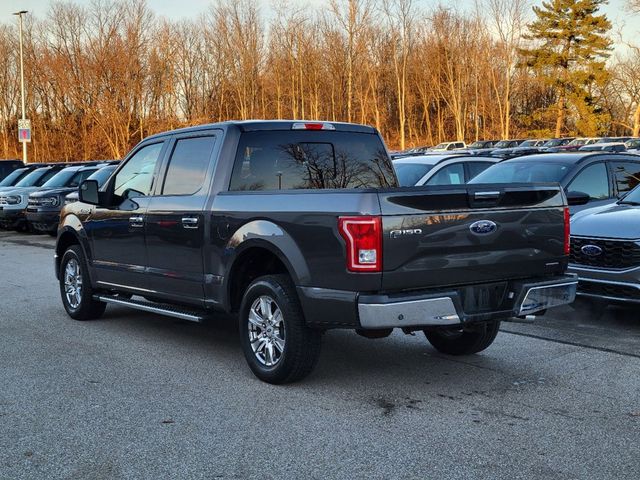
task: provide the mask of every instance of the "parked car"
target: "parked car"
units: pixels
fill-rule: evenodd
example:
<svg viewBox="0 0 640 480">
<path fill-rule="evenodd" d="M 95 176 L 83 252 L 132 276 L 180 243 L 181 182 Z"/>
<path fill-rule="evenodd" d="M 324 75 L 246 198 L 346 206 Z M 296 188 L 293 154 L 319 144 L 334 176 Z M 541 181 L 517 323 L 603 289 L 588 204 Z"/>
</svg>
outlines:
<svg viewBox="0 0 640 480">
<path fill-rule="evenodd" d="M 595 143 L 590 145 L 584 146 L 579 148 L 578 151 L 582 151 L 591 152 L 596 151 L 619 152 L 625 152 L 626 148 L 625 143 L 619 142 L 612 142 L 608 143 Z"/>
<path fill-rule="evenodd" d="M 442 152 L 466 148 L 466 143 L 459 141 L 454 142 L 444 142 L 437 145 L 428 149 L 429 152 Z"/>
<path fill-rule="evenodd" d="M 564 145 L 560 145 L 556 147 L 549 147 L 545 150 L 550 153 L 561 152 L 578 151 L 581 147 L 592 144 L 596 143 L 599 139 L 598 137 L 593 137 L 591 138 L 576 138 Z"/>
<path fill-rule="evenodd" d="M 397 175 L 400 186 L 445 185 L 455 185 L 467 183 L 472 178 L 499 160 L 495 158 L 463 155 L 446 154 L 444 155 L 427 155 L 393 160 L 393 165 Z"/>
<path fill-rule="evenodd" d="M 4 179 L 0 181 L 0 191 L 8 187 L 13 187 L 24 177 L 31 172 L 37 168 L 41 167 L 43 165 L 37 165 L 32 164 L 30 165 L 24 166 L 17 169 L 8 174 Z"/>
<path fill-rule="evenodd" d="M 496 158 L 505 159 L 513 158 L 541 153 L 541 149 L 538 147 L 526 147 L 518 146 L 520 147 L 510 148 L 498 149 L 491 152 L 491 156 Z"/>
<path fill-rule="evenodd" d="M 574 153 L 550 153 L 527 156 L 503 161 L 487 169 L 469 182 L 471 184 L 490 183 L 559 182 L 565 190 L 571 202 L 571 213 L 599 205 L 613 203 L 621 196 L 636 186 L 640 180 L 640 160 L 639 156 L 601 152 L 578 152 Z"/>
<path fill-rule="evenodd" d="M 102 187 L 107 180 L 117 167 L 117 164 L 111 164 L 100 168 L 90 175 L 87 179 L 95 180 L 98 182 L 98 186 Z M 67 194 L 65 198 L 64 203 L 66 205 L 77 202 L 79 197 L 78 190 L 74 189 L 71 193 Z"/>
<path fill-rule="evenodd" d="M 631 139 L 632 139 L 632 137 L 626 136 L 624 137 L 602 137 L 598 139 L 596 143 L 623 143 Z"/>
<path fill-rule="evenodd" d="M 49 165 L 43 167 L 37 168 L 26 175 L 17 183 L 13 186 L 9 186 L 0 188 L 0 227 L 7 229 L 27 230 L 28 226 L 24 212 L 29 193 L 42 186 L 60 171 L 62 167 L 54 165 Z"/>
<path fill-rule="evenodd" d="M 496 143 L 493 148 L 495 150 L 510 148 L 514 148 L 517 147 L 525 141 L 525 139 L 512 139 L 508 140 L 502 140 Z"/>
<path fill-rule="evenodd" d="M 541 151 L 545 151 L 550 152 L 554 151 L 557 148 L 567 145 L 575 139 L 575 137 L 564 137 L 562 138 L 557 138 L 551 139 L 546 142 L 540 147 Z"/>
<path fill-rule="evenodd" d="M 80 183 L 86 179 L 91 175 L 98 172 L 102 166 L 93 164 L 90 166 L 79 166 L 69 167 L 61 171 L 39 189 L 29 194 L 27 203 L 25 216 L 29 226 L 34 230 L 43 233 L 47 233 L 53 236 L 57 235 L 57 229 L 60 217 L 60 212 L 65 202 L 65 197 L 73 191 L 78 189 Z"/>
<path fill-rule="evenodd" d="M 219 123 L 158 134 L 137 145 L 100 190 L 96 180 L 87 180 L 80 185 L 78 201 L 62 209 L 55 264 L 63 306 L 72 319 L 85 320 L 103 315 L 107 302 L 199 322 L 211 312 L 222 311 L 238 314 L 241 345 L 248 364 L 258 378 L 275 384 L 303 379 L 318 361 L 322 330 L 348 327 L 371 339 L 387 336 L 397 327 L 408 333 L 422 331 L 437 350 L 450 354 L 471 354 L 487 348 L 495 339 L 502 319 L 537 312 L 573 301 L 578 280 L 564 273 L 568 262 L 569 216 L 560 186 L 457 186 L 400 188 L 381 137 L 375 129 L 361 125 L 320 122 L 252 121 Z M 84 204 L 95 206 L 88 216 Z"/>
<path fill-rule="evenodd" d="M 528 140 L 525 140 L 515 148 L 528 148 L 541 147 L 550 140 L 548 139 L 532 139 Z"/>
<path fill-rule="evenodd" d="M 640 154 L 640 138 L 634 138 L 636 139 L 631 139 L 624 143 L 627 150 L 629 153 Z"/>
<path fill-rule="evenodd" d="M 571 222 L 571 252 L 570 269 L 579 276 L 578 294 L 586 298 L 598 300 L 588 306 L 593 312 L 603 308 L 607 303 L 620 302 L 631 304 L 640 304 L 640 188 L 635 188 L 616 203 L 586 210 L 575 215 Z"/>
<path fill-rule="evenodd" d="M 470 150 L 489 149 L 493 148 L 498 141 L 499 140 L 480 140 L 474 142 L 466 147 L 466 148 Z"/>
<path fill-rule="evenodd" d="M 22 161 L 18 160 L 0 160 L 0 181 L 2 180 L 11 173 L 15 170 L 19 168 L 26 166 Z"/>
</svg>

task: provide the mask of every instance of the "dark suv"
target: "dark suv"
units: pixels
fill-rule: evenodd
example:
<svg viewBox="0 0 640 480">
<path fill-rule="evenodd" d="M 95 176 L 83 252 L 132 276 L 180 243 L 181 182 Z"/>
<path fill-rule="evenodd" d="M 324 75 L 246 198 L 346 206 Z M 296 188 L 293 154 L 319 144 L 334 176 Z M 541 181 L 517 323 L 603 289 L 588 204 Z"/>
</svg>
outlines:
<svg viewBox="0 0 640 480">
<path fill-rule="evenodd" d="M 0 181 L 2 180 L 12 172 L 17 169 L 26 166 L 23 162 L 19 160 L 0 160 Z"/>
<path fill-rule="evenodd" d="M 477 353 L 494 341 L 502 318 L 539 312 L 574 300 L 577 279 L 565 274 L 569 250 L 569 217 L 564 194 L 558 185 L 490 185 L 399 188 L 386 147 L 376 129 L 360 125 L 321 122 L 251 121 L 207 125 L 153 135 L 136 146 L 100 190 L 95 179 L 81 183 L 78 200 L 62 209 L 55 263 L 63 306 L 73 319 L 85 320 L 101 316 L 109 302 L 198 322 L 216 311 L 238 315 L 242 348 L 250 368 L 259 378 L 272 383 L 290 382 L 308 375 L 318 360 L 322 331 L 332 328 L 350 328 L 369 338 L 387 337 L 396 327 L 408 334 L 420 330 L 438 351 L 456 355 Z"/>
</svg>

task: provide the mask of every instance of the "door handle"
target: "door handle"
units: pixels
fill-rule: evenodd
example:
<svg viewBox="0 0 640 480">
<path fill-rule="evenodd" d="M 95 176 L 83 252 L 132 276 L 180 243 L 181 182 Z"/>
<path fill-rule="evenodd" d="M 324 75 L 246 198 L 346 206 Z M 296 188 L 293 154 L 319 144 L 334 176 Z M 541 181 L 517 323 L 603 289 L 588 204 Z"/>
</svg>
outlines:
<svg viewBox="0 0 640 480">
<path fill-rule="evenodd" d="M 144 226 L 144 216 L 131 216 L 129 219 L 129 223 L 131 227 L 134 227 L 139 228 Z"/>
<path fill-rule="evenodd" d="M 183 228 L 190 229 L 197 229 L 199 224 L 199 219 L 196 217 L 184 217 L 183 216 L 182 221 Z"/>
</svg>

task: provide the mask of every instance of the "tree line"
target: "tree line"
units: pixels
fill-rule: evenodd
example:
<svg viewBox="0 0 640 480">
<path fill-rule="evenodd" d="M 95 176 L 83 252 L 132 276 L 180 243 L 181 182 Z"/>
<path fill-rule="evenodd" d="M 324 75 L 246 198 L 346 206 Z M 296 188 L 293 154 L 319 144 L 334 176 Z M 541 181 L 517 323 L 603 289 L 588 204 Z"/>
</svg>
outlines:
<svg viewBox="0 0 640 480">
<path fill-rule="evenodd" d="M 532 7 L 527 0 L 478 0 L 475 9 L 464 11 L 442 5 L 426 11 L 414 0 L 329 0 L 323 11 L 276 0 L 269 12 L 261 10 L 257 0 L 212 0 L 209 10 L 196 18 L 178 21 L 157 16 L 144 1 L 94 0 L 86 7 L 74 2 L 54 2 L 43 16 L 26 16 L 24 43 L 28 116 L 33 122 L 33 141 L 29 146 L 32 161 L 64 161 L 122 157 L 137 141 L 153 133 L 182 126 L 233 119 L 272 118 L 317 119 L 366 123 L 377 127 L 393 149 L 452 140 L 573 135 L 638 135 L 640 131 L 640 49 L 629 45 L 621 56 L 612 56 L 612 24 L 599 10 L 604 0 L 547 0 Z M 0 23 L 0 158 L 20 157 L 17 133 L 20 93 L 16 24 Z M 636 0 L 629 0 L 630 14 L 637 6 Z"/>
</svg>

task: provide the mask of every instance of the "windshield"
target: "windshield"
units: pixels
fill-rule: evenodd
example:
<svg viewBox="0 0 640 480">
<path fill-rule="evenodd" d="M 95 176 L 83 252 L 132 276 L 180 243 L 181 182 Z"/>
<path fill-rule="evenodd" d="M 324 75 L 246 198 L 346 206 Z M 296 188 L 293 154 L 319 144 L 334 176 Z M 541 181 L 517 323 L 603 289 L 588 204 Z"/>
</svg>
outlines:
<svg viewBox="0 0 640 480">
<path fill-rule="evenodd" d="M 87 179 L 93 180 L 97 181 L 99 186 L 103 186 L 113 172 L 118 166 L 110 166 L 104 167 L 92 173 Z"/>
<path fill-rule="evenodd" d="M 627 144 L 625 144 L 628 149 L 635 149 L 640 148 L 640 139 L 636 140 L 630 140 L 625 143 Z M 0 185 L 2 185 L 1 182 Z"/>
<path fill-rule="evenodd" d="M 518 146 L 521 147 L 531 147 L 536 145 L 537 141 L 538 140 L 528 140 L 523 142 Z"/>
<path fill-rule="evenodd" d="M 60 171 L 46 182 L 43 185 L 44 188 L 56 188 L 66 186 L 68 181 L 77 173 L 77 169 L 73 168 L 74 169 L 64 169 Z"/>
<path fill-rule="evenodd" d="M 8 186 L 12 186 L 14 183 L 27 169 L 23 168 L 21 169 L 17 169 L 12 172 L 0 182 L 0 187 Z"/>
<path fill-rule="evenodd" d="M 475 141 L 477 142 L 474 142 L 468 147 L 472 149 L 477 149 L 484 148 L 485 143 L 487 143 L 488 142 Z"/>
<path fill-rule="evenodd" d="M 415 186 L 418 182 L 432 167 L 432 165 L 418 164 L 399 163 L 394 163 L 394 167 L 400 184 L 400 186 Z"/>
<path fill-rule="evenodd" d="M 512 141 L 501 141 L 493 145 L 497 148 L 505 148 L 509 146 L 511 142 Z"/>
<path fill-rule="evenodd" d="M 441 143 L 432 148 L 435 150 L 440 150 L 445 149 L 447 148 L 449 144 L 447 143 Z"/>
<path fill-rule="evenodd" d="M 585 145 L 587 142 L 587 140 L 586 139 L 575 139 L 573 140 L 566 145 L 571 146 Z"/>
<path fill-rule="evenodd" d="M 19 187 L 29 187 L 33 186 L 42 178 L 44 174 L 51 170 L 48 168 L 41 168 L 33 171 L 27 175 L 14 186 Z"/>
<path fill-rule="evenodd" d="M 472 184 L 493 183 L 519 183 L 560 182 L 569 170 L 570 165 L 554 162 L 544 162 L 536 161 L 528 162 L 519 161 L 500 163 L 492 166 L 468 182 Z"/>
<path fill-rule="evenodd" d="M 550 140 L 543 144 L 543 147 L 554 147 L 563 145 L 563 140 L 561 139 L 553 139 L 555 140 Z"/>
</svg>

